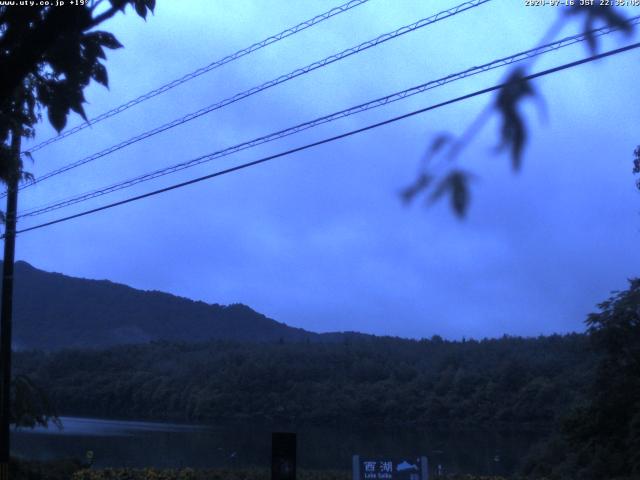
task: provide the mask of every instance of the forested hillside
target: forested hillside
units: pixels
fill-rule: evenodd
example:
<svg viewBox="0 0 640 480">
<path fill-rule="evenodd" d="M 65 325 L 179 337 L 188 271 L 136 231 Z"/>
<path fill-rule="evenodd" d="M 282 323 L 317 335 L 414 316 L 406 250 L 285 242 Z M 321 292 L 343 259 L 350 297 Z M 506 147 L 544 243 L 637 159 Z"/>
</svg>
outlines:
<svg viewBox="0 0 640 480">
<path fill-rule="evenodd" d="M 340 334 L 318 334 L 289 326 L 271 319 L 242 304 L 228 305 L 209 304 L 156 291 L 143 291 L 105 280 L 90 280 L 42 271 L 24 262 L 17 262 L 15 266 L 14 327 L 14 346 L 19 349 L 40 349 L 53 350 L 66 347 L 106 347 L 123 344 L 143 343 L 155 340 L 194 341 L 217 339 L 247 341 L 301 340 L 330 341 L 341 338 Z"/>
<path fill-rule="evenodd" d="M 254 344 L 215 342 L 195 344 L 158 342 L 142 345 L 121 346 L 103 350 L 67 350 L 54 353 L 21 352 L 16 355 L 15 364 L 19 373 L 26 373 L 49 394 L 61 414 L 143 419 L 165 419 L 194 422 L 257 422 L 275 424 L 330 424 L 438 426 L 460 428 L 548 428 L 582 396 L 591 380 L 595 359 L 589 351 L 587 336 L 574 334 L 530 339 L 506 337 L 494 340 L 451 342 L 435 337 L 430 340 L 414 341 L 389 338 L 372 338 L 331 343 L 281 342 Z"/>
</svg>

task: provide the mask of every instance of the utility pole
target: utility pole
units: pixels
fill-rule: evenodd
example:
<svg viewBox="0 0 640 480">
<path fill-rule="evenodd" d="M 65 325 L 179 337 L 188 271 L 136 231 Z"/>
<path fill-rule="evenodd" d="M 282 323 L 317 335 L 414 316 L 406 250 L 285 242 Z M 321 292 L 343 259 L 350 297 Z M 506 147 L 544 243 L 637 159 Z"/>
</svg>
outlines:
<svg viewBox="0 0 640 480">
<path fill-rule="evenodd" d="M 13 280 L 14 270 L 17 203 L 20 158 L 21 137 L 19 128 L 14 128 L 12 132 L 11 153 L 12 157 L 11 162 L 12 163 L 7 181 L 7 202 L 5 218 L 4 251 L 2 278 L 0 321 L 0 359 L 1 369 L 0 396 L 0 480 L 9 480 L 10 440 L 11 390 L 12 321 Z"/>
</svg>

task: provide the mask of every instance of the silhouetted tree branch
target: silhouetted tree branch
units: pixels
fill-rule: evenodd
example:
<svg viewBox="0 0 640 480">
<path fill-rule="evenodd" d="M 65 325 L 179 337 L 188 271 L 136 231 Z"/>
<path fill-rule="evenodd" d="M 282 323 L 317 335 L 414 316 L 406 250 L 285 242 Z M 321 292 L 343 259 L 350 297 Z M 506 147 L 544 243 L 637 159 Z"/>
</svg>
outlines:
<svg viewBox="0 0 640 480">
<path fill-rule="evenodd" d="M 634 175 L 640 174 L 640 146 L 638 146 L 634 151 L 633 172 Z M 639 178 L 637 179 L 636 180 L 636 186 L 640 191 L 640 178 Z"/>
<path fill-rule="evenodd" d="M 450 197 L 452 209 L 458 217 L 464 217 L 469 205 L 470 195 L 469 182 L 471 174 L 462 170 L 455 162 L 464 148 L 468 145 L 493 115 L 497 115 L 500 128 L 499 134 L 500 140 L 498 150 L 509 152 L 514 170 L 518 171 L 522 164 L 522 157 L 528 138 L 527 120 L 519 109 L 526 98 L 542 99 L 535 91 L 531 82 L 524 78 L 531 73 L 532 60 L 522 66 L 512 68 L 506 77 L 506 86 L 499 90 L 491 103 L 484 109 L 461 135 L 457 137 L 450 133 L 439 134 L 431 142 L 426 157 L 429 161 L 423 162 L 416 179 L 401 192 L 402 199 L 409 203 L 421 194 L 425 195 L 429 203 L 446 197 Z M 583 21 L 583 29 L 590 52 L 595 54 L 598 49 L 598 37 L 592 32 L 600 23 L 617 28 L 628 35 L 633 31 L 633 27 L 620 13 L 618 8 L 611 6 L 594 6 L 566 6 L 560 12 L 560 16 L 545 35 L 540 45 L 551 42 L 558 32 L 563 23 L 569 19 L 576 18 Z M 437 155 L 443 156 L 448 166 L 443 173 L 436 174 L 432 162 Z"/>
<path fill-rule="evenodd" d="M 108 77 L 104 62 L 106 58 L 104 49 L 115 49 L 123 47 L 110 32 L 92 30 L 130 5 L 143 19 L 155 6 L 155 0 L 110 0 L 108 9 L 96 14 L 97 7 L 91 7 L 87 4 L 68 8 L 49 6 L 16 7 L 0 6 L 0 120 L 0 177 L 5 178 L 8 172 L 22 167 L 11 163 L 6 151 L 11 130 L 18 129 L 24 137 L 33 136 L 33 127 L 40 118 L 41 111 L 46 109 L 49 120 L 56 130 L 61 131 L 65 126 L 70 111 L 76 112 L 86 120 L 83 105 L 85 101 L 83 90 L 93 80 L 108 87 Z"/>
</svg>

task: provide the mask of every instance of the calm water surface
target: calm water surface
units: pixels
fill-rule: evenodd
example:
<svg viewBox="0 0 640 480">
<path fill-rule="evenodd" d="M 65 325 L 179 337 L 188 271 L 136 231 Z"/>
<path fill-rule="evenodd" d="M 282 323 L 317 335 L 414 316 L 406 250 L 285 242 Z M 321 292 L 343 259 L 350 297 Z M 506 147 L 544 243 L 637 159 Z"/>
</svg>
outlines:
<svg viewBox="0 0 640 480">
<path fill-rule="evenodd" d="M 241 427 L 215 427 L 132 421 L 120 421 L 70 417 L 61 417 L 63 430 L 54 427 L 12 431 L 12 454 L 26 458 L 42 460 L 73 457 L 84 459 L 88 450 L 94 451 L 94 466 L 99 467 L 143 467 L 174 468 L 190 466 L 194 468 L 259 466 L 267 468 L 270 464 L 271 431 L 263 428 Z M 360 431 L 316 428 L 298 430 L 298 464 L 300 468 L 350 470 L 352 455 L 397 457 L 427 455 L 432 469 L 439 464 L 449 473 L 508 474 L 514 471 L 519 461 L 538 439 L 538 435 L 525 433 L 507 434 L 479 432 L 463 433 L 395 430 L 391 431 L 364 430 Z"/>
</svg>

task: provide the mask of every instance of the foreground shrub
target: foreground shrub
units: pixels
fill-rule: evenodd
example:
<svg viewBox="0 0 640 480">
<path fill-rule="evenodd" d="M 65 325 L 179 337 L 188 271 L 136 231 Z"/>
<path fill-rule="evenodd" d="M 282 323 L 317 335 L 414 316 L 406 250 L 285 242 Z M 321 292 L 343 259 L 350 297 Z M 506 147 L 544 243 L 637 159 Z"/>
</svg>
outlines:
<svg viewBox="0 0 640 480">
<path fill-rule="evenodd" d="M 271 480 L 271 470 L 254 468 L 244 469 L 215 469 L 195 470 L 190 468 L 180 469 L 156 469 L 152 468 L 142 469 L 133 469 L 122 468 L 118 469 L 108 469 L 94 470 L 86 469 L 78 471 L 73 474 L 72 480 Z M 297 470 L 297 480 L 351 480 L 351 471 L 324 470 L 320 471 L 310 470 Z M 462 475 L 448 475 L 444 477 L 435 477 L 444 480 L 507 480 L 502 477 Z"/>
<path fill-rule="evenodd" d="M 72 459 L 66 459 L 51 461 L 28 461 L 11 458 L 10 467 L 10 478 L 13 480 L 69 480 L 75 472 L 79 471 L 86 467 L 80 461 Z"/>
</svg>

